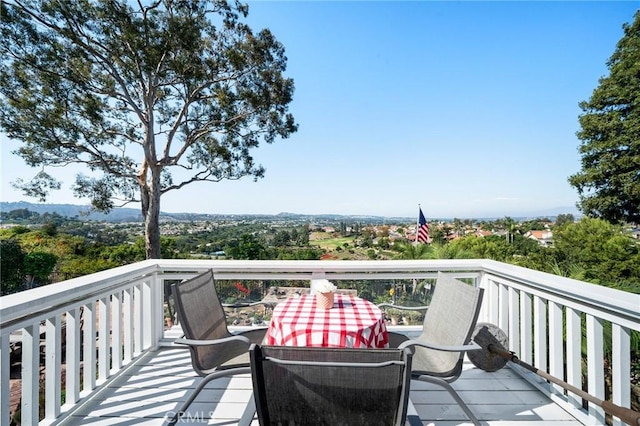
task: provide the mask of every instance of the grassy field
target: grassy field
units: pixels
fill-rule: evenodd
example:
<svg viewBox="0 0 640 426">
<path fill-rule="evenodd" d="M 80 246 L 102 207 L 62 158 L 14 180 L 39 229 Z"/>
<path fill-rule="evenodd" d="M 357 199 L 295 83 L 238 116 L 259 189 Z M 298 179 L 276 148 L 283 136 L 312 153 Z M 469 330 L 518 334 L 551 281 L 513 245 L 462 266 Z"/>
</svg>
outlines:
<svg viewBox="0 0 640 426">
<path fill-rule="evenodd" d="M 332 234 L 324 232 L 313 232 L 310 236 L 310 245 L 319 247 L 330 255 L 324 259 L 329 258 L 339 260 L 362 260 L 373 259 L 369 256 L 372 249 L 354 246 L 354 237 L 334 237 Z M 375 249 L 375 259 L 386 259 L 393 258 L 393 253 L 389 251 L 383 251 Z"/>
<path fill-rule="evenodd" d="M 346 237 L 334 238 L 331 234 L 323 232 L 314 232 L 310 237 L 310 245 L 317 246 L 325 250 L 334 250 L 338 247 L 345 248 L 345 244 L 345 243 L 349 245 L 346 248 L 353 247 L 353 243 L 354 237 Z"/>
</svg>

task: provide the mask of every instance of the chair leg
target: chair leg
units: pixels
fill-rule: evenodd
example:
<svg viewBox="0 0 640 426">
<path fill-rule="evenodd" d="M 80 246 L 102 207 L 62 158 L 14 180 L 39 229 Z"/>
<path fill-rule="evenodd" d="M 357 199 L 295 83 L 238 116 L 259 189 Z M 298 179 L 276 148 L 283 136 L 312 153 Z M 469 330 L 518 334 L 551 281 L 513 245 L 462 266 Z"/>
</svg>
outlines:
<svg viewBox="0 0 640 426">
<path fill-rule="evenodd" d="M 202 379 L 194 391 L 180 408 L 176 411 L 174 415 L 168 423 L 168 425 L 175 425 L 198 395 L 210 381 L 222 377 L 234 375 L 251 373 L 251 367 L 243 367 L 241 368 L 235 368 L 227 370 L 216 371 L 202 378 Z"/>
<path fill-rule="evenodd" d="M 256 406 L 253 391 L 250 399 L 241 418 L 238 423 L 238 426 L 248 426 L 251 424 L 256 413 Z"/>
<path fill-rule="evenodd" d="M 409 397 L 407 410 L 406 423 L 410 426 L 422 426 L 423 424 L 415 408 L 415 407 L 410 398 Z"/>
<path fill-rule="evenodd" d="M 466 404 L 449 383 L 439 378 L 423 375 L 414 377 L 414 379 L 431 383 L 445 388 L 448 392 L 455 400 L 475 426 L 480 426 L 480 423 L 476 417 Z"/>
</svg>

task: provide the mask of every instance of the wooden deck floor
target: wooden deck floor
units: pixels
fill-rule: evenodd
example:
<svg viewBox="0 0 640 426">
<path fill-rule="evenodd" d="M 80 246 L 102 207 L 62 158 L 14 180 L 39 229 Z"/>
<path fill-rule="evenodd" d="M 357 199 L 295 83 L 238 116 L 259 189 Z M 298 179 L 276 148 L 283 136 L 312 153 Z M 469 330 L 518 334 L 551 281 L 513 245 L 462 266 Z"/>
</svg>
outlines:
<svg viewBox="0 0 640 426">
<path fill-rule="evenodd" d="M 192 371 L 188 350 L 173 347 L 145 353 L 122 375 L 109 381 L 90 401 L 79 408 L 62 425 L 165 425 L 167 419 L 194 389 L 200 379 Z M 581 425 L 578 421 L 507 367 L 492 373 L 485 372 L 468 363 L 460 379 L 454 383 L 454 387 L 476 415 L 483 425 L 521 425 L 558 426 Z M 245 408 L 247 403 L 252 396 L 250 375 L 242 375 L 227 379 L 221 379 L 211 382 L 191 406 L 180 424 L 236 425 Z M 423 425 L 451 426 L 471 424 L 462 411 L 445 391 L 434 385 L 412 381 L 411 400 Z M 258 425 L 258 420 L 254 419 L 252 425 Z"/>
</svg>

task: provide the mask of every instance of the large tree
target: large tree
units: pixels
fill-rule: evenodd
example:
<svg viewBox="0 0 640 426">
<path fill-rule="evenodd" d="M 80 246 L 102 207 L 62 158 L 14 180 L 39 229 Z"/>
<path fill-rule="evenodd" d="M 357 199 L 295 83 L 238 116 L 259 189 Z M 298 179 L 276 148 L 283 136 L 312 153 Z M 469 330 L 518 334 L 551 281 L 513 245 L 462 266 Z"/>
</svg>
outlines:
<svg viewBox="0 0 640 426">
<path fill-rule="evenodd" d="M 589 216 L 602 218 L 614 222 L 625 222 L 640 223 L 640 11 L 638 11 L 632 24 L 623 24 L 624 34 L 619 41 L 615 51 L 607 63 L 609 75 L 601 78 L 590 99 L 579 104 L 583 112 L 579 118 L 581 128 L 576 134 L 582 142 L 579 148 L 582 158 L 582 170 L 569 177 L 569 183 L 577 189 L 580 197 L 579 206 L 583 213 Z"/>
<path fill-rule="evenodd" d="M 298 128 L 288 109 L 295 88 L 292 79 L 285 77 L 286 63 L 284 48 L 266 28 L 256 33 L 240 20 L 248 15 L 248 6 L 232 0 L 197 1 L 55 0 L 9 0 L 0 2 L 0 128 L 11 138 L 24 143 L 16 152 L 31 166 L 42 168 L 32 179 L 19 179 L 14 183 L 27 194 L 44 201 L 51 190 L 61 188 L 50 169 L 78 162 L 86 166 L 87 174 L 77 176 L 73 189 L 76 196 L 89 198 L 93 207 L 102 211 L 133 202 L 140 202 L 146 230 L 146 254 L 148 258 L 160 258 L 159 212 L 161 195 L 198 181 L 215 182 L 249 176 L 258 179 L 264 175 L 264 167 L 255 164 L 250 151 L 262 142 L 271 143 L 278 137 L 286 138 Z"/>
</svg>

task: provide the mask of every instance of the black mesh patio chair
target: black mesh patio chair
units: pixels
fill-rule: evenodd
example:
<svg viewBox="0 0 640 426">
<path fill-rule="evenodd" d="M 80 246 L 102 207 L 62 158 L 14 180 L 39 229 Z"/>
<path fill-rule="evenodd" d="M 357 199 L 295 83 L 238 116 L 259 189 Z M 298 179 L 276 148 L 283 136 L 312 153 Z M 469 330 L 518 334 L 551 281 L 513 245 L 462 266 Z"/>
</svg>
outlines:
<svg viewBox="0 0 640 426">
<path fill-rule="evenodd" d="M 213 379 L 238 374 L 245 374 L 251 372 L 248 350 L 252 343 L 261 343 L 265 336 L 267 328 L 262 327 L 235 334 L 230 333 L 227 327 L 226 316 L 224 306 L 240 307 L 260 304 L 257 302 L 248 304 L 224 305 L 220 302 L 215 286 L 213 270 L 208 271 L 185 281 L 172 285 L 172 291 L 179 320 L 185 337 L 176 340 L 175 343 L 189 346 L 192 364 L 194 371 L 203 378 L 197 387 L 180 409 L 176 413 L 170 424 L 174 424 L 189 406 L 205 386 Z"/>
<path fill-rule="evenodd" d="M 310 347 L 263 346 L 253 345 L 250 350 L 254 397 L 260 425 L 315 425 L 339 426 L 343 425 L 366 426 L 381 425 L 404 425 L 406 421 L 410 387 L 411 351 L 407 349 L 366 349 Z"/>
<path fill-rule="evenodd" d="M 411 340 L 401 333 L 389 332 L 390 347 L 403 348 L 410 347 L 414 349 L 412 367 L 412 378 L 438 385 L 446 389 L 475 425 L 480 424 L 473 413 L 450 384 L 461 376 L 465 352 L 473 350 L 478 350 L 482 348 L 471 340 L 478 319 L 483 297 L 483 289 L 472 286 L 439 272 L 430 304 L 426 307 L 413 308 L 388 304 L 379 304 L 381 308 L 390 308 L 409 310 L 426 310 L 421 336 Z"/>
</svg>

